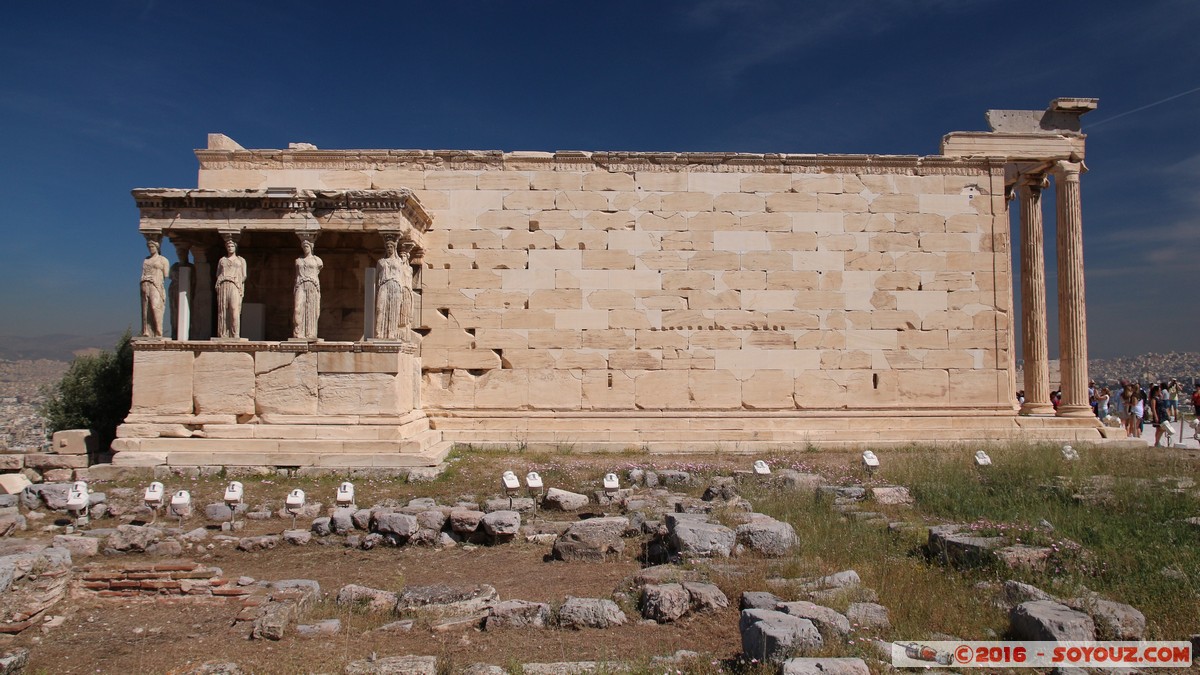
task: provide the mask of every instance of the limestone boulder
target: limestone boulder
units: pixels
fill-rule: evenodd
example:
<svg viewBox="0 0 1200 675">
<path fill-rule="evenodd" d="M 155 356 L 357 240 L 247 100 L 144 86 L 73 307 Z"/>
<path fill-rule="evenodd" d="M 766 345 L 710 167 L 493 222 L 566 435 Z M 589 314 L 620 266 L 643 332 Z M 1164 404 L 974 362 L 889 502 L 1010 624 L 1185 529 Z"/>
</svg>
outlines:
<svg viewBox="0 0 1200 675">
<path fill-rule="evenodd" d="M 406 587 L 398 596 L 395 608 L 397 613 L 411 613 L 430 614 L 440 617 L 454 617 L 470 615 L 486 610 L 499 599 L 495 587 L 484 584 L 472 586 L 453 586 L 441 584 Z"/>
<path fill-rule="evenodd" d="M 705 613 L 713 612 L 729 607 L 729 601 L 727 597 L 716 585 L 707 582 L 685 581 L 681 584 L 688 594 L 691 611 Z"/>
<path fill-rule="evenodd" d="M 374 658 L 355 661 L 348 663 L 343 672 L 347 675 L 438 675 L 437 658 L 433 656 L 391 656 L 393 657 Z"/>
<path fill-rule="evenodd" d="M 660 623 L 672 622 L 686 615 L 690 609 L 690 597 L 688 591 L 680 584 L 671 583 L 658 585 L 646 585 L 642 587 L 639 605 L 642 616 Z"/>
<path fill-rule="evenodd" d="M 144 552 L 153 544 L 163 539 L 164 535 L 163 531 L 154 527 L 129 525 L 118 525 L 115 531 L 106 539 L 104 548 L 119 552 Z"/>
<path fill-rule="evenodd" d="M 373 531 L 386 536 L 390 535 L 405 540 L 415 534 L 419 528 L 416 517 L 408 514 L 398 513 L 387 513 L 376 516 Z"/>
<path fill-rule="evenodd" d="M 1097 637 L 1102 640 L 1134 641 L 1144 639 L 1146 630 L 1146 620 L 1144 614 L 1133 606 L 1096 597 L 1068 600 L 1065 604 L 1074 609 L 1085 612 L 1091 616 L 1096 628 Z"/>
<path fill-rule="evenodd" d="M 735 531 L 722 525 L 694 518 L 686 518 L 668 517 L 671 547 L 682 555 L 701 557 L 728 557 L 732 552 L 736 539 Z"/>
<path fill-rule="evenodd" d="M 625 543 L 622 538 L 629 525 L 628 519 L 623 517 L 590 518 L 573 524 L 554 542 L 553 555 L 556 559 L 601 562 L 611 555 L 617 555 L 624 551 Z"/>
<path fill-rule="evenodd" d="M 394 592 L 353 584 L 349 584 L 339 589 L 335 600 L 336 604 L 344 606 L 362 606 L 372 612 L 392 611 L 396 606 L 399 596 Z"/>
<path fill-rule="evenodd" d="M 577 511 L 588 506 L 589 500 L 586 495 L 571 492 L 555 488 L 549 488 L 543 498 L 543 506 L 548 510 L 555 510 L 567 512 Z"/>
<path fill-rule="evenodd" d="M 569 628 L 606 628 L 627 623 L 627 617 L 613 601 L 606 599 L 580 598 L 568 596 L 560 608 L 557 617 L 557 622 L 560 627 Z"/>
<path fill-rule="evenodd" d="M 753 514 L 751 521 L 738 526 L 735 530 L 737 542 L 748 549 L 766 556 L 778 557 L 786 554 L 798 543 L 794 528 L 788 523 L 780 521 L 761 514 Z"/>
<path fill-rule="evenodd" d="M 739 622 L 743 656 L 760 660 L 760 661 L 779 662 L 803 650 L 820 648 L 823 644 L 819 631 L 811 621 L 772 610 L 750 609 L 741 611 Z"/>
<path fill-rule="evenodd" d="M 889 612 L 887 607 L 875 603 L 863 602 L 850 603 L 846 615 L 851 624 L 868 631 L 885 631 L 890 630 L 891 626 Z"/>
<path fill-rule="evenodd" d="M 886 487 L 877 487 L 871 488 L 872 496 L 876 503 L 883 505 L 888 505 L 905 506 L 913 504 L 914 500 L 907 487 L 893 486 Z"/>
<path fill-rule="evenodd" d="M 508 600 L 495 603 L 489 610 L 489 614 L 484 624 L 485 630 L 494 630 L 504 628 L 545 627 L 550 622 L 550 606 L 546 603 L 531 602 L 522 600 Z"/>
<path fill-rule="evenodd" d="M 1049 641 L 1090 641 L 1096 639 L 1096 628 L 1092 619 L 1088 614 L 1074 610 L 1063 604 L 1051 601 L 1040 600 L 1021 603 L 1010 612 L 1010 633 L 1018 640 Z"/>
<path fill-rule="evenodd" d="M 311 542 L 313 534 L 310 530 L 296 529 L 291 529 L 283 531 L 282 536 L 283 540 L 290 544 L 300 546 L 306 545 Z"/>
<path fill-rule="evenodd" d="M 1004 545 L 1005 540 L 1000 537 L 982 537 L 960 532 L 958 526 L 948 525 L 929 528 L 927 548 L 934 557 L 944 563 L 958 567 L 975 567 L 990 564 L 995 558 L 992 552 Z"/>
<path fill-rule="evenodd" d="M 334 510 L 329 518 L 329 527 L 333 533 L 341 535 L 347 534 L 355 529 L 355 525 L 353 519 L 355 513 L 355 509 L 347 507 L 339 507 Z"/>
<path fill-rule="evenodd" d="M 455 508 L 451 511 L 449 517 L 451 528 L 454 532 L 461 534 L 471 534 L 477 530 L 481 521 L 486 514 L 481 511 Z"/>
<path fill-rule="evenodd" d="M 490 536 L 497 539 L 505 539 L 513 537 L 520 531 L 521 523 L 521 515 L 515 511 L 494 511 L 485 515 L 481 520 L 484 531 Z"/>
<path fill-rule="evenodd" d="M 420 511 L 416 516 L 419 527 L 434 530 L 441 530 L 444 526 L 448 518 L 447 512 L 441 509 L 434 508 Z"/>
<path fill-rule="evenodd" d="M 780 597 L 768 592 L 752 591 L 742 592 L 739 602 L 739 610 L 754 609 L 766 609 L 775 610 L 782 601 Z"/>
<path fill-rule="evenodd" d="M 259 536 L 245 537 L 238 540 L 237 547 L 238 550 L 249 552 L 265 550 L 269 550 L 277 547 L 282 541 L 281 535 L 263 535 Z"/>
<path fill-rule="evenodd" d="M 779 602 L 774 608 L 787 614 L 812 621 L 823 635 L 833 637 L 844 637 L 851 632 L 850 620 L 844 615 L 828 607 L 805 601 L 797 601 L 795 602 Z"/>
</svg>

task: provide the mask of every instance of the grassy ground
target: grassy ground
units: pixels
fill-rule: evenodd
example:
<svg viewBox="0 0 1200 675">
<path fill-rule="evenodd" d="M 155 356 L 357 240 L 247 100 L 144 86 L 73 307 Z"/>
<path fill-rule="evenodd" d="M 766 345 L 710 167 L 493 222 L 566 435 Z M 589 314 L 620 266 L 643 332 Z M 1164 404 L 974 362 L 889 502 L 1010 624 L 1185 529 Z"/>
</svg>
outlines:
<svg viewBox="0 0 1200 675">
<path fill-rule="evenodd" d="M 1194 454 L 1158 449 L 1140 451 L 1081 448 L 1078 461 L 1065 461 L 1057 445 L 1012 445 L 988 448 L 994 465 L 982 469 L 973 463 L 974 448 L 936 449 L 918 447 L 880 452 L 882 467 L 871 476 L 861 470 L 858 453 L 837 451 L 782 452 L 766 458 L 776 471 L 785 468 L 818 473 L 835 485 L 907 485 L 917 502 L 911 507 L 886 507 L 867 501 L 861 508 L 882 512 L 888 520 L 918 524 L 966 523 L 986 534 L 1003 533 L 1010 541 L 1058 547 L 1045 571 L 1013 571 L 995 566 L 955 571 L 927 560 L 923 526 L 892 533 L 880 525 L 856 521 L 837 511 L 830 499 L 751 480 L 739 485 L 754 509 L 793 524 L 800 542 L 793 555 L 776 560 L 745 556 L 727 562 L 690 561 L 718 584 L 735 605 L 742 591 L 774 590 L 767 579 L 813 577 L 853 568 L 889 610 L 893 629 L 876 635 L 861 630 L 844 643 L 825 645 L 822 655 L 877 657 L 869 640 L 921 640 L 944 634 L 977 641 L 1003 636 L 1009 621 L 987 586 L 1015 577 L 1066 599 L 1090 590 L 1145 612 L 1149 639 L 1186 639 L 1200 627 L 1200 529 L 1184 521 L 1200 514 L 1200 464 Z M 548 485 L 584 493 L 599 488 L 604 473 L 632 468 L 689 470 L 698 480 L 684 490 L 698 497 L 710 479 L 748 468 L 752 458 L 722 454 L 659 458 L 638 453 L 606 455 L 459 450 L 452 455 L 447 473 L 428 483 L 407 483 L 402 479 L 356 478 L 359 505 L 429 496 L 446 505 L 467 494 L 481 500 L 498 493 L 502 471 L 539 471 Z M 738 663 L 734 612 L 710 627 L 699 617 L 659 631 L 711 632 L 710 649 L 699 658 L 670 667 L 683 673 L 767 673 L 759 664 Z M 455 560 L 510 554 L 498 549 L 494 552 L 400 553 L 414 561 L 386 575 L 389 586 L 479 575 L 479 581 L 499 584 L 495 565 L 455 567 Z M 248 503 L 280 507 L 289 489 L 300 487 L 328 506 L 341 477 L 245 479 Z M 662 673 L 664 666 L 650 663 L 667 645 L 661 636 L 615 651 L 638 672 Z M 226 476 L 164 479 L 168 490 L 191 489 L 197 505 L 219 500 Z M 317 548 L 304 554 L 328 588 L 354 580 L 319 561 L 348 556 L 335 547 L 324 553 Z M 356 614 L 324 603 L 315 614 L 340 615 L 351 629 L 340 641 L 385 621 L 382 617 Z M 552 569 L 568 575 L 554 582 L 547 602 L 570 593 L 573 568 L 544 569 L 546 586 Z M 595 644 L 613 639 L 637 640 L 645 628 L 631 627 L 627 637 L 616 631 L 596 632 Z M 537 571 L 533 580 L 512 582 L 514 597 L 537 596 Z M 493 647 L 506 655 L 494 662 L 516 671 L 517 659 L 500 640 Z M 836 610 L 867 597 L 861 590 L 830 600 Z M 261 567 L 240 572 L 271 578 L 269 554 L 261 554 Z M 444 651 L 461 666 L 469 649 L 448 644 Z M 527 638 L 552 642 L 576 637 L 543 631 Z M 225 567 L 259 559 L 230 551 Z M 510 553 L 515 557 L 532 544 L 522 543 Z M 571 647 L 563 641 L 563 657 L 570 657 Z M 478 643 L 491 639 L 486 633 L 473 638 Z M 787 590 L 774 591 L 792 600 Z"/>
</svg>

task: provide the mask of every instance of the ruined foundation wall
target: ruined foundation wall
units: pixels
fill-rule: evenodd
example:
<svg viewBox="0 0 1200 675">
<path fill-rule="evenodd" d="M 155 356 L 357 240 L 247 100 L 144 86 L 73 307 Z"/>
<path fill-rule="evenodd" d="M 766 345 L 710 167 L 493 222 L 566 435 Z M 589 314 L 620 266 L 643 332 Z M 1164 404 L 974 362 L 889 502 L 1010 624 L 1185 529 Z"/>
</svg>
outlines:
<svg viewBox="0 0 1200 675">
<path fill-rule="evenodd" d="M 200 151 L 200 188 L 410 188 L 433 217 L 419 279 L 423 408 L 427 410 L 646 411 L 985 408 L 1000 412 L 1013 409 L 1011 310 L 1008 227 L 1002 162 L 938 157 L 685 155 L 556 153 L 438 153 L 423 151 Z"/>
</svg>

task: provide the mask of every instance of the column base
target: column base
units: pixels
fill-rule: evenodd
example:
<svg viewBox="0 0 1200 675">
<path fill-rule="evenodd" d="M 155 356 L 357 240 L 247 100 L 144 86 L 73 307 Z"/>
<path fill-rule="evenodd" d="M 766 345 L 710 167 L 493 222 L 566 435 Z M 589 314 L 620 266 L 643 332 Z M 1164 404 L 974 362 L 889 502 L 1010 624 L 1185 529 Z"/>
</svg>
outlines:
<svg viewBox="0 0 1200 675">
<path fill-rule="evenodd" d="M 1090 406 L 1084 406 L 1076 405 L 1072 406 L 1060 404 L 1057 416 L 1062 417 L 1095 417 L 1095 414 Z"/>
<path fill-rule="evenodd" d="M 1027 402 L 1019 409 L 1019 414 L 1025 416 L 1055 416 L 1055 411 L 1052 404 L 1048 402 L 1042 403 L 1035 403 Z"/>
</svg>

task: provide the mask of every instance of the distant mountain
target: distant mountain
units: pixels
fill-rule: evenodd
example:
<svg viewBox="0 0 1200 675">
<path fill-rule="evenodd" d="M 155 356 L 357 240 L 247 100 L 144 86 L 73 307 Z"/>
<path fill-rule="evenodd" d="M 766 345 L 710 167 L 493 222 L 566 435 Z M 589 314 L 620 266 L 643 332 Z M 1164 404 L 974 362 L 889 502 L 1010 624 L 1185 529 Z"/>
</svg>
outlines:
<svg viewBox="0 0 1200 675">
<path fill-rule="evenodd" d="M 0 359 L 15 361 L 45 359 L 63 361 L 69 361 L 77 355 L 93 350 L 113 348 L 123 335 L 123 331 L 89 336 L 58 334 L 33 337 L 4 335 L 0 335 Z"/>
</svg>

